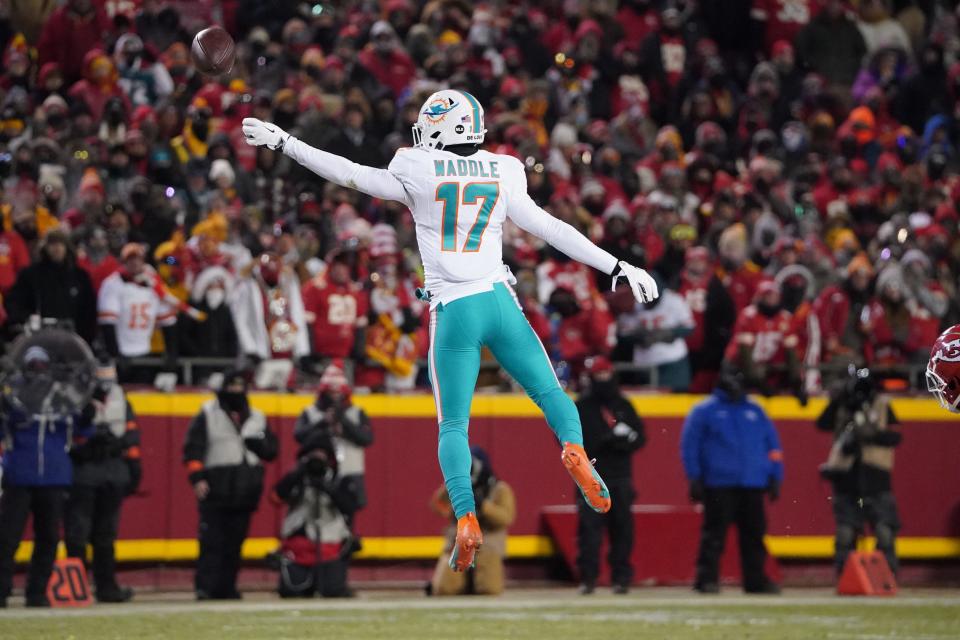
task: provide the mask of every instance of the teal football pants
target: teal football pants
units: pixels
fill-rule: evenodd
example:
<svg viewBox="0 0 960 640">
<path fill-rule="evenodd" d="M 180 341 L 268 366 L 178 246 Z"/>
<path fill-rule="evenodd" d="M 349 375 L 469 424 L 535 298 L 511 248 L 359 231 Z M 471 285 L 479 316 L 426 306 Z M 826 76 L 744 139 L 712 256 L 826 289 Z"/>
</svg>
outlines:
<svg viewBox="0 0 960 640">
<path fill-rule="evenodd" d="M 438 455 L 448 494 L 457 518 L 476 510 L 470 475 L 472 462 L 468 438 L 470 410 L 479 371 L 482 346 L 488 346 L 501 365 L 521 386 L 543 412 L 549 425 L 560 443 L 569 442 L 582 445 L 582 432 L 578 412 L 574 403 L 562 389 L 543 346 L 525 317 L 513 292 L 506 284 L 496 283 L 492 291 L 472 295 L 439 305 L 431 312 L 428 370 L 438 414 L 439 428 Z"/>
</svg>

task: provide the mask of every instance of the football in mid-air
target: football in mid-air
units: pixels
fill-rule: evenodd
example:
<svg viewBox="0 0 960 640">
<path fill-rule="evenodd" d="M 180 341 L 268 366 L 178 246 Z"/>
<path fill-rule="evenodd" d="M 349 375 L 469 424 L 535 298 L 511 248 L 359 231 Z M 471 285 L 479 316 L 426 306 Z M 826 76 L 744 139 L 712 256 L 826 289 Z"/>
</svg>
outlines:
<svg viewBox="0 0 960 640">
<path fill-rule="evenodd" d="M 218 75 L 228 72 L 233 66 L 235 55 L 235 44 L 233 39 L 226 30 L 219 26 L 211 26 L 197 33 L 192 43 L 191 50 L 192 58 L 197 69 L 207 75 Z"/>
</svg>

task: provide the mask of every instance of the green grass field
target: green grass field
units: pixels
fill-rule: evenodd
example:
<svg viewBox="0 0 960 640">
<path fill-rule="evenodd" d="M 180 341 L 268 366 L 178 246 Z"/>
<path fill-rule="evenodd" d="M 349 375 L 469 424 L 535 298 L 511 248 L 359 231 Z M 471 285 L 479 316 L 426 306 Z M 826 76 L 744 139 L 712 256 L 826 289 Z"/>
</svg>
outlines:
<svg viewBox="0 0 960 640">
<path fill-rule="evenodd" d="M 98 606 L 82 610 L 53 612 L 13 608 L 0 612 L 0 639 L 28 639 L 98 640 L 170 638 L 229 640 L 255 638 L 282 640 L 298 638 L 422 640 L 455 638 L 484 639 L 512 638 L 557 640 L 670 639 L 787 639 L 873 640 L 891 638 L 925 640 L 960 638 L 960 592 L 948 591 L 907 593 L 891 599 L 839 599 L 823 592 L 793 591 L 781 597 L 694 597 L 684 590 L 640 590 L 624 598 L 601 594 L 581 598 L 567 590 L 517 591 L 498 598 L 435 599 L 394 593 L 367 593 L 352 601 L 283 601 L 256 595 L 241 603 L 198 604 L 179 599 L 141 597 L 139 602 L 124 606 Z"/>
</svg>

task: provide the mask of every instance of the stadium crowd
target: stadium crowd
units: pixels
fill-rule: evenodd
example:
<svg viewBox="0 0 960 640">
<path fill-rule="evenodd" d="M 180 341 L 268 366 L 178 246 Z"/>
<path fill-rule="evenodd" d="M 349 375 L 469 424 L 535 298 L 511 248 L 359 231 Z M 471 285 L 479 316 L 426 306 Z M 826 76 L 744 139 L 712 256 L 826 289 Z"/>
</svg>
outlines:
<svg viewBox="0 0 960 640">
<path fill-rule="evenodd" d="M 397 148 L 411 144 L 409 130 L 425 97 L 441 86 L 467 89 L 486 107 L 487 149 L 522 159 L 534 200 L 617 256 L 657 273 L 665 292 L 657 302 L 638 307 L 627 291 L 607 292 L 605 280 L 512 226 L 503 247 L 527 316 L 565 379 L 575 384 L 588 356 L 603 354 L 635 368 L 624 380 L 700 392 L 711 390 L 724 360 L 740 364 L 762 391 L 806 394 L 821 389 L 821 367 L 845 370 L 848 362 L 895 368 L 922 362 L 941 328 L 960 320 L 960 217 L 955 203 L 960 191 L 960 19 L 953 3 L 930 0 L 622 0 L 469 3 L 463 0 L 357 2 L 69 0 L 56 3 L 6 4 L 0 24 L 0 204 L 0 322 L 9 337 L 35 315 L 72 320 L 79 334 L 117 361 L 121 380 L 138 381 L 134 358 L 148 355 L 240 358 L 246 363 L 292 357 L 301 372 L 319 371 L 328 360 L 344 360 L 359 386 L 404 390 L 426 381 L 416 364 L 427 352 L 425 306 L 413 294 L 421 279 L 411 216 L 403 207 L 324 182 L 279 153 L 246 145 L 239 124 L 245 115 L 276 123 L 302 140 L 360 163 L 385 167 Z M 224 77 L 205 77 L 193 68 L 188 46 L 194 32 L 211 23 L 223 24 L 237 40 L 237 63 Z"/>
</svg>

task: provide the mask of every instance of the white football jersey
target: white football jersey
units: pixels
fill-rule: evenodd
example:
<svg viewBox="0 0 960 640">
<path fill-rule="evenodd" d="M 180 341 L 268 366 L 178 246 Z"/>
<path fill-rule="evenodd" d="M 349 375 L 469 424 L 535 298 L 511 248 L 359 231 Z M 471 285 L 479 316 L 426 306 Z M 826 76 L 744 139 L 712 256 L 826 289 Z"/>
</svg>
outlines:
<svg viewBox="0 0 960 640">
<path fill-rule="evenodd" d="M 425 285 L 432 307 L 472 294 L 490 290 L 495 282 L 512 281 L 512 276 L 502 261 L 503 224 L 508 217 L 522 229 L 542 239 L 574 259 L 611 275 L 618 262 L 611 254 L 597 247 L 570 225 L 544 211 L 528 196 L 525 168 L 517 158 L 479 150 L 465 157 L 448 151 L 418 147 L 399 149 L 386 170 L 363 166 L 313 147 L 291 136 L 284 145 L 284 153 L 324 178 L 375 197 L 401 202 L 410 208 L 415 222 L 417 238 L 425 273 Z"/>
<path fill-rule="evenodd" d="M 690 308 L 684 297 L 672 290 L 668 289 L 661 292 L 659 304 L 650 309 L 638 303 L 632 313 L 621 315 L 618 319 L 618 333 L 633 333 L 639 329 L 648 331 L 682 329 L 693 330 L 695 322 Z M 658 342 L 646 347 L 637 346 L 634 350 L 634 364 L 641 366 L 656 366 L 677 361 L 687 356 L 688 352 L 685 338 L 679 336 L 670 342 Z"/>
<path fill-rule="evenodd" d="M 503 225 L 511 204 L 526 196 L 526 178 L 522 164 L 516 158 L 479 151 L 467 157 L 444 151 L 413 148 L 398 151 L 388 168 L 403 184 L 411 200 L 410 207 L 415 222 L 417 239 L 426 277 L 425 286 L 432 298 L 447 301 L 489 288 L 495 282 L 506 280 L 510 277 L 502 262 L 502 245 Z"/>
<path fill-rule="evenodd" d="M 116 337 L 120 354 L 126 357 L 136 357 L 149 354 L 153 332 L 157 326 L 170 326 L 176 322 L 176 309 L 162 300 L 152 288 L 124 280 L 117 271 L 103 281 L 98 296 L 98 321 L 103 324 L 115 324 Z"/>
</svg>

